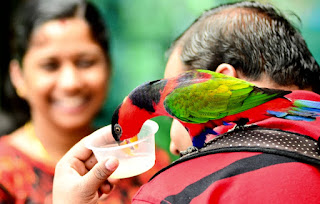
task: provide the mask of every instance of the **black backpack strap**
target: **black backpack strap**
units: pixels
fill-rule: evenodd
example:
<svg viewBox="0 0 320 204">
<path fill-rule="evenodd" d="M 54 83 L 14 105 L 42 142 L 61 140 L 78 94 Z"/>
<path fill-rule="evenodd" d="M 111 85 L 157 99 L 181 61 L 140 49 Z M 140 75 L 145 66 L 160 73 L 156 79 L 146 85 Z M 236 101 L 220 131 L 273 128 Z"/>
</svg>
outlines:
<svg viewBox="0 0 320 204">
<path fill-rule="evenodd" d="M 241 151 L 258 152 L 270 153 L 290 157 L 302 162 L 312 164 L 320 165 L 320 150 L 318 145 L 318 141 L 309 136 L 299 134 L 277 129 L 262 128 L 257 126 L 250 126 L 240 129 L 236 129 L 221 135 L 217 136 L 206 144 L 205 147 L 182 156 L 179 160 L 183 160 L 190 159 L 190 157 L 198 156 L 223 152 L 237 152 Z"/>
<path fill-rule="evenodd" d="M 279 155 L 294 159 L 300 162 L 307 163 L 313 165 L 320 166 L 320 150 L 318 145 L 318 141 L 309 136 L 286 131 L 278 129 L 274 129 L 262 128 L 255 125 L 251 125 L 245 127 L 233 130 L 215 137 L 207 143 L 206 142 L 205 147 L 200 149 L 192 148 L 172 163 L 155 174 L 150 180 L 151 180 L 162 172 L 165 171 L 173 166 L 188 160 L 199 157 L 217 153 L 232 152 L 260 152 Z"/>
</svg>

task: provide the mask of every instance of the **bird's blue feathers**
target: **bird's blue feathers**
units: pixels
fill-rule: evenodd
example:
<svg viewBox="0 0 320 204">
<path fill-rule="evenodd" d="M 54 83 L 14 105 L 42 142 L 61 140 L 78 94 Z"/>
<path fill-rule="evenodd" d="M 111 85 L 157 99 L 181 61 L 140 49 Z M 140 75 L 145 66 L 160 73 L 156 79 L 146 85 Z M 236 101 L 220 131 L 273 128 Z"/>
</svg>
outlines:
<svg viewBox="0 0 320 204">
<path fill-rule="evenodd" d="M 308 121 L 308 122 L 316 120 L 317 119 L 315 118 L 320 116 L 320 102 L 313 101 L 307 100 L 296 100 L 291 108 L 285 112 L 283 111 L 267 110 L 267 113 L 272 116 L 285 119 L 299 121 Z M 199 135 L 193 138 L 193 146 L 199 148 L 203 147 L 204 142 L 205 144 L 206 136 L 209 134 L 218 135 L 218 133 L 213 130 L 209 128 L 207 128 Z M 223 121 L 223 125 L 230 125 L 232 124 Z"/>
<path fill-rule="evenodd" d="M 317 119 L 315 118 L 320 116 L 320 102 L 313 101 L 307 100 L 297 100 L 293 103 L 293 107 L 286 112 L 276 111 L 270 110 L 266 111 L 271 115 L 275 117 L 299 121 L 313 121 Z"/>
<path fill-rule="evenodd" d="M 294 106 L 299 107 L 305 107 L 312 108 L 320 110 L 320 102 L 313 101 L 307 100 L 297 100 L 294 102 Z"/>
<path fill-rule="evenodd" d="M 286 119 L 300 121 L 306 121 L 310 122 L 315 120 L 315 118 L 307 117 L 297 116 L 291 115 L 287 115 L 289 116 L 283 117 Z"/>
<path fill-rule="evenodd" d="M 288 115 L 289 114 L 285 112 L 275 111 L 267 110 L 267 112 L 271 115 L 275 116 L 276 117 L 282 118 Z"/>
<path fill-rule="evenodd" d="M 228 126 L 233 125 L 230 123 L 226 123 L 228 122 L 223 121 L 223 125 Z"/>
<path fill-rule="evenodd" d="M 294 110 L 301 110 L 305 112 L 307 112 L 320 113 L 320 109 L 305 107 L 298 107 L 300 108 L 297 107 L 293 107 Z"/>
<path fill-rule="evenodd" d="M 210 128 L 206 128 L 205 130 L 201 132 L 198 136 L 194 137 L 192 141 L 194 147 L 201 148 L 202 148 L 205 142 L 206 138 L 208 134 L 218 135 L 218 133 L 217 132 Z"/>
</svg>

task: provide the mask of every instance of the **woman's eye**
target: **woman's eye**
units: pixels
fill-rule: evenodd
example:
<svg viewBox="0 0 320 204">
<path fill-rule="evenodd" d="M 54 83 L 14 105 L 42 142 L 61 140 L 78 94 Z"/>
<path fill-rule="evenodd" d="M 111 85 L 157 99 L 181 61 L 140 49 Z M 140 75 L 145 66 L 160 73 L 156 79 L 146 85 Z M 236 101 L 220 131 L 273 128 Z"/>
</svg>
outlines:
<svg viewBox="0 0 320 204">
<path fill-rule="evenodd" d="M 44 63 L 40 65 L 42 69 L 44 69 L 48 71 L 53 71 L 59 68 L 60 64 L 59 66 L 59 63 L 55 62 L 48 62 Z"/>
<path fill-rule="evenodd" d="M 87 68 L 92 66 L 96 63 L 95 62 L 94 60 L 77 60 L 76 63 L 77 67 L 82 68 Z"/>
</svg>

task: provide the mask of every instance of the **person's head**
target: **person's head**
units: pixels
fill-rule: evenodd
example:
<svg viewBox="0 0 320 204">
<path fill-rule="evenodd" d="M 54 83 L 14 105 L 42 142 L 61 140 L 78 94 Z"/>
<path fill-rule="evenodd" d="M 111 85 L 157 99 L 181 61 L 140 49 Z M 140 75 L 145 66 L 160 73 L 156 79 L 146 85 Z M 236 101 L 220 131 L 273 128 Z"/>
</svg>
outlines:
<svg viewBox="0 0 320 204">
<path fill-rule="evenodd" d="M 10 74 L 11 80 L 19 96 L 27 102 L 30 108 L 32 120 L 41 120 L 49 122 L 58 127 L 69 129 L 77 128 L 89 125 L 103 104 L 107 90 L 110 72 L 109 43 L 104 22 L 97 9 L 93 5 L 82 0 L 27 0 L 18 8 L 13 22 L 12 57 L 10 65 Z"/>
<path fill-rule="evenodd" d="M 169 77 L 174 76 L 184 71 L 194 69 L 205 69 L 214 71 L 249 81 L 259 86 L 263 87 L 290 90 L 298 89 L 311 90 L 320 94 L 318 83 L 320 79 L 320 71 L 319 64 L 315 61 L 299 31 L 275 8 L 271 5 L 254 2 L 241 2 L 239 3 L 226 4 L 211 9 L 205 12 L 181 35 L 177 39 L 172 45 L 169 51 L 171 51 L 165 73 L 165 77 Z M 186 132 L 180 127 L 180 133 L 171 130 L 171 135 L 173 142 L 177 138 L 185 137 Z M 180 149 L 186 148 L 182 144 Z M 179 127 L 172 127 L 173 130 Z M 189 140 L 187 144 L 191 144 Z"/>
</svg>

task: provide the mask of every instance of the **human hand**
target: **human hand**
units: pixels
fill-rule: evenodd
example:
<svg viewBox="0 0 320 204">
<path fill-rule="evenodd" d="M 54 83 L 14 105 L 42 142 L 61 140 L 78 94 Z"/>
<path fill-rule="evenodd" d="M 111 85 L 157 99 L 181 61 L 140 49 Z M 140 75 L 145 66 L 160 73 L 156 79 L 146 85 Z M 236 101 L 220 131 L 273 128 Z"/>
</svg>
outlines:
<svg viewBox="0 0 320 204">
<path fill-rule="evenodd" d="M 110 193 L 114 184 L 118 180 L 108 178 L 116 169 L 120 163 L 115 157 L 106 158 L 103 162 L 98 162 L 92 154 L 92 151 L 86 148 L 84 144 L 85 138 L 84 138 L 68 151 L 56 165 L 53 187 L 53 203 L 83 203 L 87 204 L 96 203 L 101 195 Z"/>
</svg>

